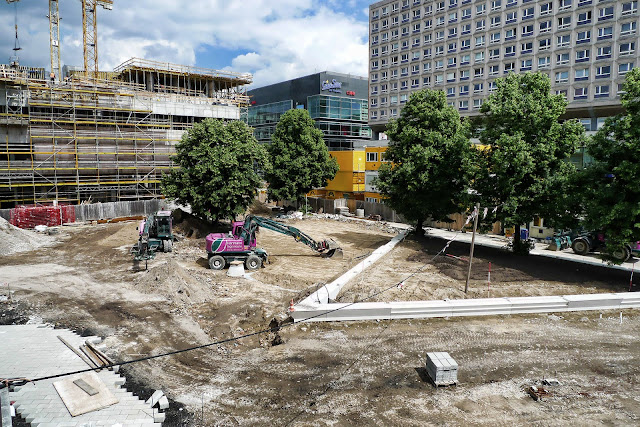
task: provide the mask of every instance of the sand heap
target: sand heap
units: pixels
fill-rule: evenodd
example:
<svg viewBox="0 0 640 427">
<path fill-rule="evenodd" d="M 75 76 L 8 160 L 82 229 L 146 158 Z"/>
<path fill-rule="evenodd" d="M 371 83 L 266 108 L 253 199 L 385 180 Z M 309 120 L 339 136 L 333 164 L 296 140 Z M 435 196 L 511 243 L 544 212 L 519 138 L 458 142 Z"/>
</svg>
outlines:
<svg viewBox="0 0 640 427">
<path fill-rule="evenodd" d="M 12 225 L 6 220 L 0 216 L 0 256 L 5 256 L 21 252 L 31 251 L 38 248 L 52 243 L 55 240 L 50 236 L 39 234 L 35 232 L 21 229 Z"/>
<path fill-rule="evenodd" d="M 207 300 L 210 295 L 209 287 L 204 280 L 199 280 L 193 271 L 186 270 L 174 260 L 170 259 L 167 262 L 153 267 L 147 271 L 139 273 L 140 275 L 137 279 L 135 285 L 136 289 L 145 293 L 160 295 L 164 297 L 169 301 L 179 306 L 189 305 L 195 303 L 201 303 Z"/>
</svg>

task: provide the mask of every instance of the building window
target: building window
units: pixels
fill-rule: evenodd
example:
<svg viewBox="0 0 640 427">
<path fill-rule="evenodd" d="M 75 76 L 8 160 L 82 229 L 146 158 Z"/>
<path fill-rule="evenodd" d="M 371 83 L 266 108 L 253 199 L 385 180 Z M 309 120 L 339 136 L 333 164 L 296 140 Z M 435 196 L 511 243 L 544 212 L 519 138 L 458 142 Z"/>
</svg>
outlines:
<svg viewBox="0 0 640 427">
<path fill-rule="evenodd" d="M 493 0 L 491 3 L 491 11 L 497 11 L 501 9 L 501 0 Z"/>
<path fill-rule="evenodd" d="M 477 52 L 476 54 L 475 52 L 474 62 L 477 63 L 484 62 L 485 56 L 485 52 Z"/>
<path fill-rule="evenodd" d="M 614 27 L 610 26 L 608 27 L 604 27 L 598 28 L 598 40 L 612 38 L 613 32 L 613 28 Z"/>
<path fill-rule="evenodd" d="M 524 54 L 531 53 L 533 50 L 533 42 L 529 42 L 525 43 L 522 43 L 521 46 L 521 53 Z"/>
<path fill-rule="evenodd" d="M 562 29 L 569 28 L 571 25 L 571 16 L 568 16 L 564 17 L 559 17 L 558 20 L 558 29 Z"/>
<path fill-rule="evenodd" d="M 482 36 L 476 37 L 475 40 L 475 46 L 477 47 L 484 46 L 485 42 L 485 37 L 483 34 Z"/>
<path fill-rule="evenodd" d="M 469 64 L 470 62 L 470 55 L 466 54 L 468 55 L 465 55 L 461 56 L 461 60 L 460 64 L 463 65 Z"/>
<path fill-rule="evenodd" d="M 476 83 L 478 84 L 474 84 L 474 94 L 479 94 L 483 93 L 483 83 Z"/>
<path fill-rule="evenodd" d="M 492 33 L 490 37 L 490 43 L 496 43 L 500 42 L 501 33 L 499 32 L 494 32 L 496 33 Z"/>
<path fill-rule="evenodd" d="M 522 26 L 522 36 L 528 36 L 533 35 L 533 31 L 534 27 L 533 24 L 529 24 L 531 25 Z"/>
<path fill-rule="evenodd" d="M 597 59 L 602 59 L 611 58 L 611 46 L 601 46 L 603 47 L 598 47 L 596 60 Z"/>
<path fill-rule="evenodd" d="M 613 5 L 609 7 L 601 8 L 599 10 L 599 19 L 597 20 L 601 21 L 613 18 L 614 9 Z"/>
<path fill-rule="evenodd" d="M 517 11 L 512 11 L 514 12 L 508 12 L 506 16 L 506 22 L 507 24 L 516 22 L 517 20 Z"/>
<path fill-rule="evenodd" d="M 454 82 L 456 79 L 456 73 L 454 72 L 450 72 L 446 74 L 447 80 L 447 82 Z"/>
<path fill-rule="evenodd" d="M 583 25 L 591 23 L 592 17 L 592 12 L 590 11 L 585 11 L 587 12 L 580 13 L 578 16 L 578 20 L 577 25 Z"/>
<path fill-rule="evenodd" d="M 520 70 L 523 71 L 528 71 L 532 69 L 532 60 L 530 59 L 524 59 L 526 60 L 522 60 Z"/>
<path fill-rule="evenodd" d="M 461 50 L 467 49 L 470 48 L 470 39 L 466 39 L 461 41 Z"/>
<path fill-rule="evenodd" d="M 469 70 L 461 70 L 460 73 L 460 79 L 461 81 L 466 80 L 470 79 L 469 78 L 470 73 Z"/>
<path fill-rule="evenodd" d="M 572 4 L 572 0 L 560 0 L 559 3 L 559 10 L 563 10 L 570 9 Z"/>
<path fill-rule="evenodd" d="M 478 68 L 474 69 L 474 78 L 483 77 L 484 73 L 484 68 Z"/>
<path fill-rule="evenodd" d="M 448 68 L 457 66 L 456 65 L 457 59 L 456 57 L 451 57 L 447 59 L 447 66 Z"/>
<path fill-rule="evenodd" d="M 506 46 L 505 49 L 505 57 L 509 57 L 515 55 L 516 49 L 516 47 L 514 46 Z"/>
<path fill-rule="evenodd" d="M 561 72 L 556 72 L 555 75 L 555 82 L 558 83 L 565 83 L 569 81 L 568 71 L 565 71 Z"/>
<path fill-rule="evenodd" d="M 552 12 L 552 4 L 550 1 L 549 3 L 545 3 L 540 5 L 540 14 L 541 16 L 549 14 Z"/>
<path fill-rule="evenodd" d="M 590 52 L 589 48 L 584 50 L 580 50 L 576 51 L 576 63 L 582 62 L 589 61 L 590 57 Z"/>
<path fill-rule="evenodd" d="M 626 43 L 620 44 L 619 49 L 620 56 L 626 55 L 630 55 L 634 54 L 635 48 L 635 42 L 629 42 L 631 43 Z"/>
<path fill-rule="evenodd" d="M 630 71 L 633 67 L 633 62 L 629 62 L 631 63 L 620 63 L 618 66 L 618 73 L 619 75 L 623 75 Z"/>
<path fill-rule="evenodd" d="M 561 65 L 568 64 L 570 57 L 569 58 L 569 53 L 561 53 L 563 54 L 558 54 L 557 57 L 556 65 Z"/>
<path fill-rule="evenodd" d="M 495 76 L 499 74 L 499 65 L 491 65 L 489 68 L 489 76 Z"/>
<path fill-rule="evenodd" d="M 568 35 L 557 36 L 557 47 L 564 47 L 569 46 L 569 45 L 571 41 L 571 37 L 572 36 Z"/>
<path fill-rule="evenodd" d="M 589 75 L 589 68 L 583 68 L 581 69 L 576 69 L 574 78 L 576 81 L 588 79 Z"/>
<path fill-rule="evenodd" d="M 455 52 L 457 48 L 457 43 L 455 42 L 451 42 L 453 43 L 449 43 L 448 48 L 448 53 L 450 53 Z"/>
<path fill-rule="evenodd" d="M 575 88 L 574 95 L 574 99 L 586 99 L 588 95 L 588 88 L 586 87 L 582 88 Z"/>
<path fill-rule="evenodd" d="M 486 6 L 484 3 L 476 6 L 476 15 L 481 15 L 485 13 L 486 11 Z"/>
<path fill-rule="evenodd" d="M 567 89 L 562 89 L 560 90 L 556 90 L 555 93 L 557 95 L 562 95 L 566 100 L 568 96 L 568 92 Z"/>
<path fill-rule="evenodd" d="M 431 63 L 429 62 L 423 64 L 423 71 L 428 72 L 432 71 L 431 70 Z"/>
<path fill-rule="evenodd" d="M 491 49 L 489 52 L 489 59 L 498 59 L 500 56 L 500 49 Z"/>
<path fill-rule="evenodd" d="M 578 44 L 585 43 L 590 41 L 591 31 L 589 30 L 585 31 L 579 32 L 577 34 L 577 39 L 576 44 Z"/>
<path fill-rule="evenodd" d="M 468 108 L 468 100 L 460 100 L 459 103 L 459 109 L 462 110 L 467 110 Z"/>
<path fill-rule="evenodd" d="M 538 60 L 538 68 L 544 68 L 550 66 L 550 57 L 548 56 L 544 57 L 539 57 Z"/>
<path fill-rule="evenodd" d="M 481 108 L 483 101 L 482 99 L 474 99 L 473 102 L 473 107 L 474 109 L 478 109 Z"/>
<path fill-rule="evenodd" d="M 549 20 L 545 21 L 543 21 L 539 23 L 539 32 L 541 33 L 545 33 L 551 31 L 552 25 L 551 21 Z"/>
<path fill-rule="evenodd" d="M 545 39 L 543 39 L 539 40 L 539 51 L 546 50 L 551 48 L 551 39 L 549 38 Z"/>
<path fill-rule="evenodd" d="M 459 90 L 459 94 L 462 95 L 468 95 L 469 93 L 469 86 L 467 85 L 462 85 L 464 86 L 460 86 Z"/>
<path fill-rule="evenodd" d="M 602 97 L 609 97 L 610 87 L 609 85 L 600 85 L 595 87 L 595 92 L 594 96 L 597 98 Z"/>
<path fill-rule="evenodd" d="M 500 16 L 490 17 L 490 27 L 493 28 L 500 27 L 501 25 L 501 18 Z"/>
<path fill-rule="evenodd" d="M 448 38 L 453 38 L 457 37 L 457 28 L 455 27 L 449 29 Z"/>
<path fill-rule="evenodd" d="M 621 24 L 621 35 L 628 35 L 635 34 L 636 32 L 636 25 L 638 24 L 634 21 L 630 22 Z"/>
<path fill-rule="evenodd" d="M 471 31 L 471 24 L 469 23 L 461 26 L 461 33 L 462 35 L 469 34 Z"/>
<path fill-rule="evenodd" d="M 376 152 L 367 152 L 366 155 L 366 161 L 369 162 L 378 162 L 378 153 Z"/>
<path fill-rule="evenodd" d="M 423 77 L 423 86 L 430 86 L 431 84 L 431 77 L 429 76 L 425 77 Z"/>
<path fill-rule="evenodd" d="M 471 16 L 471 8 L 465 8 L 467 9 L 463 9 L 461 15 L 461 19 L 469 19 Z"/>
<path fill-rule="evenodd" d="M 455 88 L 453 87 L 448 87 L 447 90 L 447 97 L 451 97 L 455 96 Z"/>
<path fill-rule="evenodd" d="M 476 31 L 484 30 L 485 28 L 485 19 L 481 19 L 481 20 L 476 21 Z"/>
<path fill-rule="evenodd" d="M 512 63 L 505 63 L 504 66 L 504 74 L 515 71 L 515 62 L 510 62 Z"/>
<path fill-rule="evenodd" d="M 596 78 L 606 78 L 610 77 L 611 73 L 611 68 L 610 64 L 605 66 L 601 66 L 596 68 Z"/>
<path fill-rule="evenodd" d="M 510 40 L 515 38 L 515 31 L 513 28 L 505 31 L 505 40 Z"/>
<path fill-rule="evenodd" d="M 443 60 L 437 60 L 435 64 L 435 69 L 438 70 L 443 68 L 444 66 Z"/>
<path fill-rule="evenodd" d="M 531 7 L 523 10 L 523 15 L 522 20 L 533 18 L 534 14 L 534 7 Z"/>
<path fill-rule="evenodd" d="M 621 15 L 623 16 L 633 14 L 637 12 L 638 8 L 638 2 L 636 1 L 631 1 L 633 2 L 623 3 L 622 7 L 622 11 Z"/>
</svg>

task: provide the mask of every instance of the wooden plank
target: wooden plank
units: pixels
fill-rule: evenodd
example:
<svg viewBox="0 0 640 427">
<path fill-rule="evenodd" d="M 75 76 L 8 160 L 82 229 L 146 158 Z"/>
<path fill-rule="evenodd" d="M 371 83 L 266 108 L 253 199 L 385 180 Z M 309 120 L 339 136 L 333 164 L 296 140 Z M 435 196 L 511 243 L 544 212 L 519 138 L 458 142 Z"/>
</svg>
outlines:
<svg viewBox="0 0 640 427">
<path fill-rule="evenodd" d="M 102 360 L 103 360 L 105 364 L 113 364 L 113 362 L 103 353 L 96 348 L 88 341 L 84 342 L 88 348 Z"/>
<path fill-rule="evenodd" d="M 101 368 L 102 364 L 102 362 L 85 346 L 81 346 L 80 349 L 87 357 L 93 364 L 96 368 Z"/>
<path fill-rule="evenodd" d="M 63 338 L 61 336 L 57 336 L 58 339 L 62 342 L 71 350 L 78 356 L 88 365 L 92 368 L 93 368 L 97 366 L 93 363 L 83 354 L 74 347 Z"/>
<path fill-rule="evenodd" d="M 78 379 L 73 381 L 73 383 L 84 391 L 90 396 L 92 396 L 98 393 L 98 391 L 86 382 L 86 381 L 82 379 Z"/>
</svg>

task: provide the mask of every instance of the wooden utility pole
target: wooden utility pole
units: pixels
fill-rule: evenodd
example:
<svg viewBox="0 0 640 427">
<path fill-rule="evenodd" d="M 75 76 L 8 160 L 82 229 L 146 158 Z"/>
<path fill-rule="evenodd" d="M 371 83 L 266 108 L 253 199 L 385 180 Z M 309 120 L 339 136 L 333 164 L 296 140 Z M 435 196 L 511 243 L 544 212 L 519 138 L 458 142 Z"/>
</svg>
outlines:
<svg viewBox="0 0 640 427">
<path fill-rule="evenodd" d="M 473 230 L 472 237 L 470 252 L 468 272 L 465 285 L 465 295 L 468 291 L 468 289 L 471 272 L 473 259 L 475 239 L 478 221 L 480 205 L 481 204 L 477 203 L 474 213 L 475 214 Z"/>
</svg>

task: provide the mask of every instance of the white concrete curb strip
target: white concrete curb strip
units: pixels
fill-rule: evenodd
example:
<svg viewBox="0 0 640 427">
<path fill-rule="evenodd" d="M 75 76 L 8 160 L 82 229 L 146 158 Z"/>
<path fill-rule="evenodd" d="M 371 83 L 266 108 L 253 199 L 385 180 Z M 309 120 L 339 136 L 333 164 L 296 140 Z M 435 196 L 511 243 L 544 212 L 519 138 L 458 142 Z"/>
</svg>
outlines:
<svg viewBox="0 0 640 427">
<path fill-rule="evenodd" d="M 324 286 L 295 306 L 296 311 L 303 308 L 311 308 L 316 307 L 320 304 L 327 304 L 330 300 L 334 300 L 337 296 L 342 288 L 351 280 L 381 258 L 388 253 L 399 243 L 406 237 L 410 230 L 407 230 L 397 235 L 386 244 L 378 248 L 369 256 L 334 281 Z"/>
<path fill-rule="evenodd" d="M 571 311 L 604 310 L 613 310 L 633 308 L 640 308 L 640 293 L 604 293 L 594 294 L 555 296 L 471 299 L 400 302 L 384 302 L 358 303 L 351 305 L 344 303 L 320 304 L 313 307 L 296 306 L 296 310 L 290 314 L 296 322 L 315 316 L 309 322 L 401 319 L 497 315 L 534 313 L 547 313 Z M 347 308 L 334 311 L 342 306 Z"/>
</svg>

